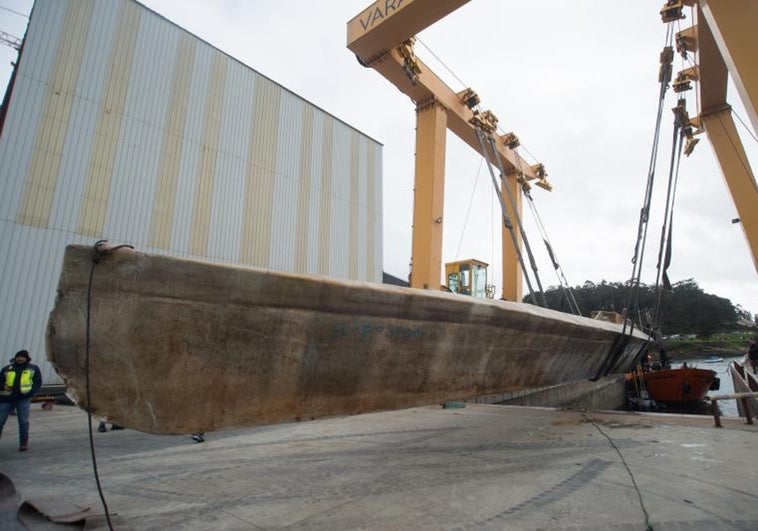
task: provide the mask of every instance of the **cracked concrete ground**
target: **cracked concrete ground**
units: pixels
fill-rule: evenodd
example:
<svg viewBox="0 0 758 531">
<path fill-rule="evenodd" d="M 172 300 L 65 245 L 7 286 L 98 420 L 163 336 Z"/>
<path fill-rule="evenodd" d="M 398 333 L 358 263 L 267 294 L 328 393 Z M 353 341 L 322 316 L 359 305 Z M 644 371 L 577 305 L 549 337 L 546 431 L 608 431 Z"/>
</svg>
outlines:
<svg viewBox="0 0 758 531">
<path fill-rule="evenodd" d="M 204 444 L 196 444 L 187 436 L 154 436 L 130 430 L 94 433 L 100 477 L 109 508 L 134 529 L 449 529 L 453 530 L 526 529 L 645 529 L 646 519 L 653 529 L 758 529 L 758 469 L 753 465 L 758 454 L 758 430 L 739 419 L 725 419 L 723 429 L 714 428 L 710 417 L 602 412 L 579 412 L 487 405 L 469 405 L 461 410 L 425 407 L 308 422 L 208 433 Z M 54 498 L 58 501 L 101 510 L 91 466 L 85 414 L 75 407 L 58 406 L 48 411 L 33 407 L 30 452 L 17 453 L 15 418 L 10 417 L 0 444 L 0 471 L 12 479 L 20 495 L 27 499 Z"/>
</svg>

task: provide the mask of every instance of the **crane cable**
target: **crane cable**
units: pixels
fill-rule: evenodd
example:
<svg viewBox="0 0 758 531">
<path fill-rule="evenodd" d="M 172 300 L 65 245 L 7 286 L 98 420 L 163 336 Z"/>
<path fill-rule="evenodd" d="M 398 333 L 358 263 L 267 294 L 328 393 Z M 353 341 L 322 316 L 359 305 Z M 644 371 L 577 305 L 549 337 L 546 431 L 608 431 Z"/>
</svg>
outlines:
<svg viewBox="0 0 758 531">
<path fill-rule="evenodd" d="M 527 198 L 534 220 L 552 263 L 558 279 L 559 285 L 565 298 L 568 303 L 571 310 L 575 315 L 581 315 L 581 310 L 576 300 L 573 292 L 558 261 L 552 246 L 545 227 L 538 212 L 535 204 L 525 180 L 523 169 L 522 160 L 516 146 L 513 150 L 516 155 L 517 159 L 516 167 L 520 177 L 522 178 L 521 185 L 522 194 Z"/>
<path fill-rule="evenodd" d="M 547 250 L 557 274 L 559 283 L 573 313 L 577 315 L 581 315 L 581 311 L 577 302 L 554 252 L 548 238 L 538 214 L 532 198 L 525 189 L 524 193 L 528 198 L 530 202 L 530 207 L 540 230 L 540 234 L 546 246 Z M 416 39 L 460 84 L 464 87 L 470 86 L 465 83 L 432 49 L 417 36 Z M 531 266 L 537 277 L 537 283 L 540 284 L 535 261 L 530 249 L 527 249 L 529 253 Z M 501 195 L 495 184 L 495 190 L 501 202 L 501 209 L 503 209 L 504 220 L 510 221 L 503 206 Z M 541 285 L 540 290 L 544 306 L 547 307 L 547 303 Z M 523 171 L 521 167 L 521 159 L 519 156 L 518 161 L 518 168 L 519 172 L 523 177 Z M 460 251 L 460 247 L 463 239 L 463 232 L 462 232 L 456 256 L 456 260 Z M 538 160 L 526 147 L 521 145 L 534 160 Z M 522 236 L 525 242 L 527 241 L 523 232 L 523 228 L 520 227 L 522 231 Z M 521 266 L 526 276 L 526 272 L 522 261 Z M 530 286 L 530 291 L 534 300 L 533 293 Z M 471 204 L 471 200 L 468 207 L 470 212 Z M 467 223 L 469 211 L 466 216 L 466 223 Z M 527 275 L 527 285 L 530 283 Z M 479 174 L 477 171 L 477 181 Z M 473 201 L 473 191 L 471 199 Z"/>
<path fill-rule="evenodd" d="M 483 163 L 483 159 L 481 159 L 479 165 L 476 175 L 474 184 L 467 209 L 461 234 L 455 256 L 455 260 L 457 261 L 459 256 L 460 251 L 464 237 L 468 222 L 470 213 L 479 179 L 482 165 Z"/>
<path fill-rule="evenodd" d="M 681 124 L 680 115 L 676 114 L 672 144 L 672 148 L 667 189 L 666 204 L 664 212 L 664 219 L 661 229 L 661 235 L 658 253 L 658 257 L 656 281 L 656 303 L 652 323 L 652 330 L 659 327 L 660 311 L 663 289 L 672 289 L 665 270 L 670 266 L 672 247 L 672 230 L 674 205 L 680 165 L 685 136 L 684 131 L 685 124 Z M 680 102 L 685 101 L 681 98 Z"/>
<path fill-rule="evenodd" d="M 507 193 L 509 201 L 513 214 L 516 219 L 517 223 L 530 264 L 530 266 L 534 274 L 543 306 L 547 308 L 548 306 L 547 302 L 538 272 L 538 268 L 527 236 L 520 217 L 515 198 L 512 192 L 505 182 L 505 177 L 506 173 L 503 166 L 502 161 L 498 153 L 494 138 L 488 135 L 488 141 L 500 172 L 501 182 Z"/>
<path fill-rule="evenodd" d="M 535 295 L 534 289 L 523 258 L 515 231 L 501 194 L 496 194 L 500 203 L 503 220 L 505 226 L 509 231 L 515 251 L 529 290 L 532 303 L 548 307 L 531 250 L 527 238 L 516 209 L 515 200 L 508 186 L 503 186 L 506 190 L 513 213 L 516 217 L 516 219 L 524 245 L 529 257 L 531 267 L 535 275 L 540 295 L 540 300 L 538 301 Z M 475 131 L 491 177 L 494 189 L 499 192 L 497 179 L 492 168 L 492 164 L 490 160 L 489 151 L 485 142 L 485 134 L 479 127 L 475 127 Z M 488 145 L 492 148 L 502 175 L 504 175 L 502 165 L 494 145 L 491 135 L 488 139 Z"/>
<path fill-rule="evenodd" d="M 665 45 L 660 55 L 659 90 L 659 97 L 652 149 L 649 163 L 646 187 L 638 224 L 637 236 L 632 259 L 633 269 L 629 284 L 630 288 L 626 303 L 627 315 L 632 315 L 634 308 L 638 306 L 640 278 L 644 255 L 655 174 L 663 110 L 666 95 L 672 75 L 673 49 L 673 30 L 670 22 L 667 26 Z M 630 327 L 628 318 L 623 320 L 622 335 L 626 333 L 628 325 L 630 336 L 634 329 L 634 320 Z"/>
<path fill-rule="evenodd" d="M 504 225 L 508 230 L 511 238 L 518 261 L 525 278 L 530 295 L 532 301 L 536 301 L 533 288 L 523 258 L 513 226 L 502 197 L 500 193 L 495 193 L 500 204 L 502 217 Z M 484 133 L 477 127 L 475 130 L 484 157 L 495 191 L 498 192 L 497 180 L 492 169 L 488 151 L 485 146 L 483 138 Z"/>
<path fill-rule="evenodd" d="M 558 260 L 546 230 L 542 221 L 530 192 L 525 184 L 522 184 L 522 193 L 527 198 L 535 223 L 544 243 L 556 273 L 562 293 L 566 299 L 572 312 L 576 315 L 581 315 L 581 311 L 572 289 L 570 286 L 562 268 Z M 520 157 L 517 165 L 521 166 Z"/>
</svg>

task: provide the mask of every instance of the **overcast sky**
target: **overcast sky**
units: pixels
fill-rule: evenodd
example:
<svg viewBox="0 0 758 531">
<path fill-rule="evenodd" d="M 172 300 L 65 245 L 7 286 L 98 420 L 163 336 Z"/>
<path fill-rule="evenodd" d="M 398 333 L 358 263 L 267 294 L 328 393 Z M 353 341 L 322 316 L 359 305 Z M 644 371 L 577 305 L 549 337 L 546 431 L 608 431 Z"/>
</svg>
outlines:
<svg viewBox="0 0 758 531">
<path fill-rule="evenodd" d="M 469 85 L 480 94 L 483 108 L 494 111 L 504 131 L 515 131 L 522 141 L 521 156 L 544 163 L 555 191 L 533 190 L 534 202 L 570 284 L 628 280 L 651 148 L 658 91 L 658 59 L 666 33 L 658 13 L 663 1 L 563 0 L 474 0 L 420 34 L 421 41 L 445 63 L 440 65 L 423 45 L 417 45 L 417 54 L 456 91 Z M 369 4 L 369 0 L 216 0 L 145 0 L 143 4 L 384 144 L 384 270 L 407 279 L 411 249 L 415 118 L 413 103 L 377 73 L 361 67 L 346 47 L 346 22 Z M 758 286 L 756 272 L 741 226 L 730 221 L 738 216 L 708 141 L 704 136 L 692 156 L 682 161 L 675 215 L 673 261 L 669 273 L 672 282 L 693 278 L 707 292 L 722 296 L 758 314 Z M 492 264 L 490 278 L 501 290 L 500 216 L 490 179 L 479 156 L 448 132 L 443 261 L 475 257 Z M 653 284 L 664 197 L 662 188 L 655 197 L 642 282 Z M 528 208 L 523 219 L 538 260 L 543 286 L 558 284 Z M 667 176 L 674 99 L 672 94 L 665 109 L 657 181 L 662 184 Z M 27 21 L 23 17 L 1 9 L 0 30 L 21 38 Z M 5 87 L 15 51 L 0 45 L 0 86 Z M 2 7 L 28 14 L 32 6 L 29 0 L 0 0 Z M 758 158 L 756 142 L 737 124 L 754 167 Z M 730 100 L 741 119 L 748 120 L 736 92 L 730 87 Z M 688 105 L 693 116 L 696 108 L 693 90 Z M 683 68 L 677 55 L 675 70 Z"/>
</svg>

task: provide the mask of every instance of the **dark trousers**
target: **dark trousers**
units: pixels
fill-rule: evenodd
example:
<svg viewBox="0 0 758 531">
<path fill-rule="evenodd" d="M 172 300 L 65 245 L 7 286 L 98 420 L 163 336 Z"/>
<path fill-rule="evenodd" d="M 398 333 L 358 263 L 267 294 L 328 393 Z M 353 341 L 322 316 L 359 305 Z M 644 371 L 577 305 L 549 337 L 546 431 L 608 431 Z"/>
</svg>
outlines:
<svg viewBox="0 0 758 531">
<path fill-rule="evenodd" d="M 21 445 L 27 444 L 29 432 L 29 416 L 31 400 L 29 397 L 24 399 L 18 399 L 7 402 L 0 402 L 0 434 L 1 434 L 7 418 L 11 412 L 15 409 L 16 411 L 19 429 L 19 440 Z"/>
</svg>

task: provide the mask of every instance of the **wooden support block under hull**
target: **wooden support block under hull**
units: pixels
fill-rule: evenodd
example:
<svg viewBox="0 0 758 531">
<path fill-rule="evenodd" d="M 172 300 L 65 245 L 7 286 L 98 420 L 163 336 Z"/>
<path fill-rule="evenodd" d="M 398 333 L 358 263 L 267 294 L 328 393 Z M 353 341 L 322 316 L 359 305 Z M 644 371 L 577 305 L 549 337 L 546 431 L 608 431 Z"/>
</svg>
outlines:
<svg viewBox="0 0 758 531">
<path fill-rule="evenodd" d="M 602 370 L 622 326 L 516 303 L 478 299 L 440 292 L 218 265 L 120 249 L 107 257 L 95 267 L 92 292 L 90 367 L 92 413 L 133 429 L 160 434 L 192 433 L 232 426 L 249 426 L 416 406 L 590 378 Z M 69 246 L 66 250 L 56 303 L 48 321 L 47 357 L 67 383 L 68 390 L 82 407 L 86 404 L 85 363 L 87 288 L 94 252 L 92 247 Z M 612 366 L 612 372 L 626 372 L 635 361 L 647 337 L 636 332 Z"/>
</svg>

